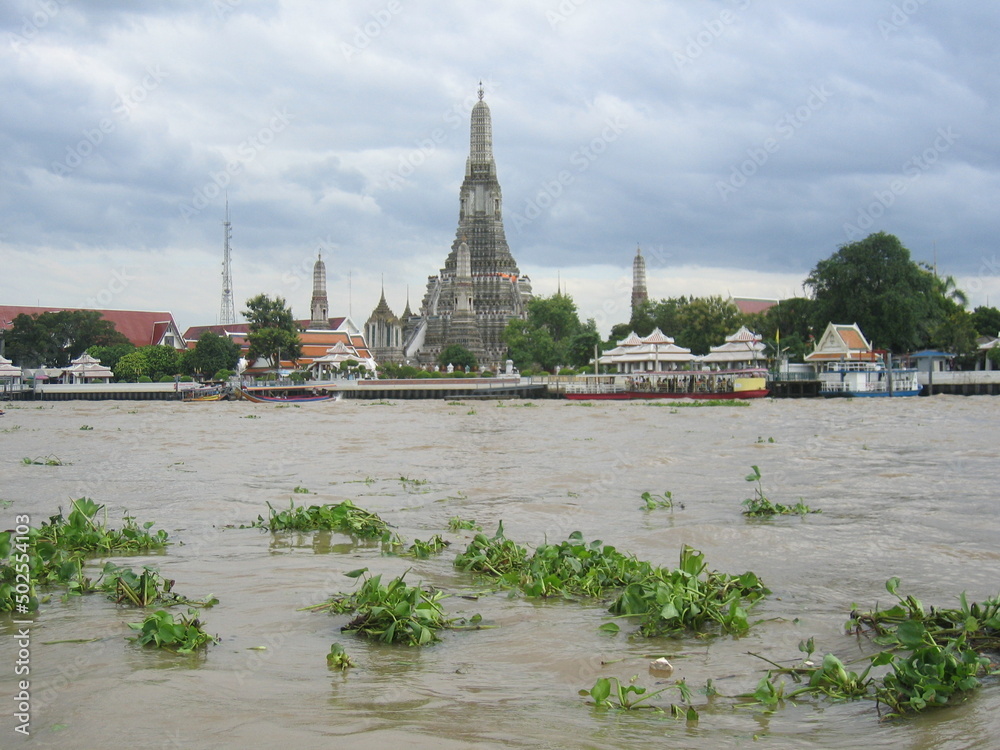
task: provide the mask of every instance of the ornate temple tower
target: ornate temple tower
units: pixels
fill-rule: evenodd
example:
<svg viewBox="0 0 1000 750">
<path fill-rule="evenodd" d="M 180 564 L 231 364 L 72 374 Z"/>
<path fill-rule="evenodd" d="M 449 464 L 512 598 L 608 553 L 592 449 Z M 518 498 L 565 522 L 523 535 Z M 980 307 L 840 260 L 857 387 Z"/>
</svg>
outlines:
<svg viewBox="0 0 1000 750">
<path fill-rule="evenodd" d="M 329 310 L 326 289 L 326 274 L 325 265 L 321 258 L 321 254 L 318 253 L 318 259 L 314 265 L 313 276 L 313 289 L 311 301 L 311 315 L 310 328 L 319 329 L 329 329 Z"/>
<path fill-rule="evenodd" d="M 403 364 L 403 324 L 394 314 L 387 304 L 383 288 L 380 301 L 365 324 L 365 338 L 376 361 L 380 363 Z"/>
<path fill-rule="evenodd" d="M 473 350 L 477 338 L 470 327 L 476 328 L 480 350 L 475 352 L 482 365 L 495 368 L 506 359 L 506 346 L 502 340 L 502 332 L 511 318 L 525 318 L 525 305 L 532 296 L 530 280 L 521 274 L 507 244 L 502 219 L 502 197 L 492 150 L 492 129 L 490 108 L 483 100 L 484 92 L 480 84 L 479 97 L 471 112 L 470 150 L 460 194 L 458 229 L 451 250 L 439 275 L 429 277 L 417 324 L 410 329 L 406 344 L 406 356 L 423 364 L 433 364 L 442 349 L 455 342 Z M 468 254 L 468 275 L 459 265 L 460 255 L 463 259 Z M 467 313 L 463 307 L 467 304 L 472 309 Z M 471 294 L 465 293 L 471 281 Z"/>
<path fill-rule="evenodd" d="M 633 284 L 631 298 L 631 309 L 633 313 L 638 306 L 647 301 L 648 297 L 646 285 L 646 270 L 645 261 L 641 254 L 641 248 L 637 247 L 636 255 L 633 264 Z"/>
</svg>

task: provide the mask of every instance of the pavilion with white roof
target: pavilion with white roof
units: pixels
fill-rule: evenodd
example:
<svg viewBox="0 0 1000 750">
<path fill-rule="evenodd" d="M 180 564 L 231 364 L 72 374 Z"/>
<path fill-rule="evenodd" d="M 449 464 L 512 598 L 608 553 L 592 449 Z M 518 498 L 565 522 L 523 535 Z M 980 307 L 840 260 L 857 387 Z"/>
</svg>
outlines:
<svg viewBox="0 0 1000 750">
<path fill-rule="evenodd" d="M 109 382 L 114 377 L 111 369 L 103 365 L 96 359 L 86 352 L 70 362 L 71 366 L 63 369 L 65 382 L 72 384 L 80 384 L 94 382 Z"/>
<path fill-rule="evenodd" d="M 724 344 L 710 348 L 710 353 L 702 357 L 698 360 L 703 363 L 719 369 L 736 369 L 751 368 L 759 366 L 761 360 L 765 359 L 765 345 L 760 334 L 752 332 L 744 325 L 735 333 L 727 336 Z"/>
<path fill-rule="evenodd" d="M 695 359 L 690 350 L 676 345 L 674 339 L 664 334 L 657 327 L 650 335 L 641 338 L 632 332 L 624 339 L 618 342 L 615 348 L 604 353 L 598 360 L 599 365 L 614 365 L 619 373 L 661 372 L 667 370 L 687 369 L 686 365 Z"/>
</svg>

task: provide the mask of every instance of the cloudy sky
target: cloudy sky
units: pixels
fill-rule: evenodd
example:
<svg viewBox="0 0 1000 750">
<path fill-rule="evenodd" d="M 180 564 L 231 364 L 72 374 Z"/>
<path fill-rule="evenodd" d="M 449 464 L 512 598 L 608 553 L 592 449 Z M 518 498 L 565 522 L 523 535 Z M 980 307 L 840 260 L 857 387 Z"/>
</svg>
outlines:
<svg viewBox="0 0 1000 750">
<path fill-rule="evenodd" d="M 468 117 L 480 79 L 493 115 L 494 144 L 510 250 L 539 295 L 556 291 L 557 278 L 602 330 L 628 318 L 631 262 L 638 244 L 647 258 L 650 296 L 709 295 L 780 297 L 800 295 L 808 270 L 843 244 L 880 230 L 896 234 L 918 259 L 956 277 L 974 304 L 1000 304 L 1000 150 L 999 5 L 983 0 L 946 4 L 937 0 L 845 0 L 841 2 L 517 0 L 484 2 L 385 0 L 328 3 L 280 0 L 8 0 L 0 6 L 0 181 L 0 298 L 4 303 L 171 310 L 182 328 L 219 319 L 225 193 L 233 224 L 233 273 L 238 315 L 246 298 L 261 292 L 285 296 L 298 317 L 308 317 L 312 262 L 320 251 L 327 262 L 331 311 L 365 322 L 383 285 L 391 308 L 418 307 L 429 275 L 438 272 L 453 241 L 468 140 Z"/>
</svg>

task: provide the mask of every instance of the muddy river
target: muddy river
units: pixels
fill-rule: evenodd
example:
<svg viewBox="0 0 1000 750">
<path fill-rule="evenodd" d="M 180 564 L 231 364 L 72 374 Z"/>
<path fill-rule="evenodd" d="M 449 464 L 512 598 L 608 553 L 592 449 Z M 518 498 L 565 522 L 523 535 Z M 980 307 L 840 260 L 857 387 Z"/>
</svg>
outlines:
<svg viewBox="0 0 1000 750">
<path fill-rule="evenodd" d="M 790 665 L 802 659 L 798 642 L 813 637 L 818 655 L 831 652 L 848 662 L 866 653 L 865 644 L 843 630 L 851 610 L 893 604 L 884 582 L 891 577 L 926 604 L 956 608 L 961 591 L 976 602 L 1000 593 L 1000 515 L 996 426 L 1000 421 L 1000 397 L 760 401 L 741 407 L 678 407 L 672 404 L 543 401 L 323 403 L 296 407 L 244 403 L 72 402 L 6 405 L 0 434 L 0 528 L 11 528 L 18 513 L 38 524 L 82 495 L 106 505 L 110 525 L 119 526 L 123 512 L 167 530 L 173 543 L 161 554 L 113 559 L 133 566 L 154 565 L 192 599 L 215 594 L 220 603 L 203 614 L 208 630 L 221 640 L 201 654 L 187 656 L 140 648 L 126 639 L 142 614 L 96 595 L 63 599 L 57 591 L 30 619 L 31 738 L 14 732 L 16 628 L 10 615 L 0 616 L 0 747 L 49 748 L 503 748 L 737 748 L 903 748 L 917 750 L 1000 747 L 1000 687 L 994 679 L 958 705 L 899 721 L 880 721 L 873 700 L 841 703 L 806 698 L 766 712 L 737 697 L 754 689 L 772 661 Z M 600 602 L 537 601 L 493 591 L 481 580 L 452 566 L 474 532 L 447 529 L 455 516 L 473 520 L 491 534 L 502 520 L 507 537 L 531 547 L 578 531 L 659 565 L 675 566 L 683 544 L 702 550 L 710 569 L 731 573 L 754 571 L 774 593 L 751 608 L 752 630 L 743 637 L 640 638 L 627 620 L 616 635 L 598 629 L 612 618 Z M 487 629 L 446 632 L 441 642 L 425 648 L 377 645 L 339 630 L 350 617 L 301 610 L 356 584 L 343 573 L 363 567 L 454 593 L 443 603 L 450 614 L 480 614 Z M 275 533 L 239 527 L 287 503 L 335 503 L 345 499 L 382 516 L 407 540 L 441 534 L 452 547 L 428 560 L 399 557 L 335 533 Z M 657 688 L 682 677 L 692 689 L 700 720 L 690 723 L 664 712 L 597 710 L 577 693 L 601 676 L 630 679 Z M 823 513 L 756 521 L 741 514 L 741 502 L 754 492 L 745 475 L 759 465 L 766 496 L 779 503 L 802 502 Z M 344 673 L 327 667 L 326 656 L 334 642 L 342 643 L 356 665 Z M 640 496 L 671 491 L 675 508 L 647 511 Z M 669 681 L 649 674 L 648 663 L 662 655 L 676 666 Z M 25 458 L 57 457 L 61 466 L 25 465 Z M 710 679 L 719 695 L 701 692 Z"/>
</svg>

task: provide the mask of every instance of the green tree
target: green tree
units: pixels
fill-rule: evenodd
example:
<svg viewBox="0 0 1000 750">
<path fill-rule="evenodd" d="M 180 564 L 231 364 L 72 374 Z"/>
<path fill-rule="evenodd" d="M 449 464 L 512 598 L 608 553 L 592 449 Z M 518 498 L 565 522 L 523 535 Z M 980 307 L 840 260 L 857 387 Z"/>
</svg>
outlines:
<svg viewBox="0 0 1000 750">
<path fill-rule="evenodd" d="M 726 336 L 736 331 L 742 323 L 741 313 L 733 301 L 719 296 L 692 299 L 680 309 L 678 314 L 680 327 L 675 337 L 676 344 L 690 349 L 694 355 L 703 355 L 708 353 L 711 346 L 722 344 Z"/>
<path fill-rule="evenodd" d="M 88 348 L 87 351 L 90 355 L 99 360 L 101 364 L 113 370 L 115 366 L 120 358 L 137 350 L 133 344 L 128 343 L 105 346 L 95 345 Z"/>
<path fill-rule="evenodd" d="M 578 367 L 588 365 L 594 357 L 595 347 L 600 350 L 601 339 L 594 319 L 590 318 L 570 339 L 568 347 L 568 364 Z"/>
<path fill-rule="evenodd" d="M 527 319 L 534 328 L 546 328 L 554 341 L 564 341 L 577 333 L 580 328 L 580 323 L 575 304 L 570 296 L 558 293 L 548 297 L 536 297 L 529 301 L 527 308 Z"/>
<path fill-rule="evenodd" d="M 1000 333 L 1000 309 L 993 307 L 980 306 L 975 308 L 972 314 L 972 323 L 979 336 L 986 336 L 997 337 Z"/>
<path fill-rule="evenodd" d="M 503 338 L 508 347 L 508 355 L 520 370 L 539 368 L 550 372 L 558 365 L 586 365 L 593 356 L 593 343 L 601 341 L 595 323 L 589 320 L 586 326 L 580 323 L 575 303 L 570 296 L 558 293 L 549 297 L 534 298 L 527 306 L 527 320 L 511 319 L 504 332 Z"/>
<path fill-rule="evenodd" d="M 284 298 L 279 296 L 272 299 L 263 293 L 247 300 L 247 309 L 242 312 L 249 324 L 248 339 L 250 343 L 247 359 L 252 362 L 259 358 L 265 358 L 273 368 L 277 368 L 282 358 L 290 360 L 294 363 L 301 355 L 301 344 L 292 314 L 291 309 L 287 307 Z"/>
<path fill-rule="evenodd" d="M 779 358 L 783 355 L 791 361 L 802 362 L 805 355 L 811 352 L 815 334 L 813 327 L 813 301 L 804 297 L 783 299 L 763 313 L 744 316 L 743 324 L 752 330 L 762 335 L 768 347 L 767 352 L 770 357 Z"/>
<path fill-rule="evenodd" d="M 239 360 L 240 354 L 240 347 L 227 336 L 221 336 L 210 331 L 205 331 L 199 338 L 194 348 L 187 351 L 183 364 L 187 371 L 204 377 L 222 370 L 234 370 Z"/>
<path fill-rule="evenodd" d="M 129 354 L 122 356 L 116 363 L 113 369 L 113 374 L 117 380 L 125 382 L 136 382 L 141 376 L 148 376 L 148 363 L 145 356 L 141 351 L 137 350 Z"/>
<path fill-rule="evenodd" d="M 45 365 L 56 367 L 64 367 L 92 346 L 107 346 L 129 343 L 127 338 L 117 331 L 113 323 L 103 318 L 100 312 L 91 310 L 67 310 L 33 315 L 21 314 L 14 318 L 11 329 L 5 335 L 7 356 L 21 367 L 37 367 Z"/>
<path fill-rule="evenodd" d="M 179 366 L 178 351 L 171 346 L 161 345 L 151 345 L 140 348 L 139 352 L 145 357 L 147 365 L 146 373 L 156 382 L 165 376 L 173 376 L 179 374 Z"/>
<path fill-rule="evenodd" d="M 473 353 L 463 346 L 456 344 L 451 344 L 444 348 L 440 353 L 437 359 L 438 363 L 441 367 L 446 367 L 451 364 L 457 369 L 465 370 L 467 366 L 470 371 L 477 369 L 478 363 L 476 358 Z"/>
<path fill-rule="evenodd" d="M 925 337 L 924 325 L 932 316 L 931 298 L 933 277 L 911 260 L 909 252 L 895 236 L 880 232 L 860 241 L 844 245 L 829 258 L 818 262 L 804 283 L 812 290 L 814 303 L 814 327 L 821 332 L 828 323 L 857 323 L 875 347 L 900 352 L 916 349 Z"/>
</svg>

